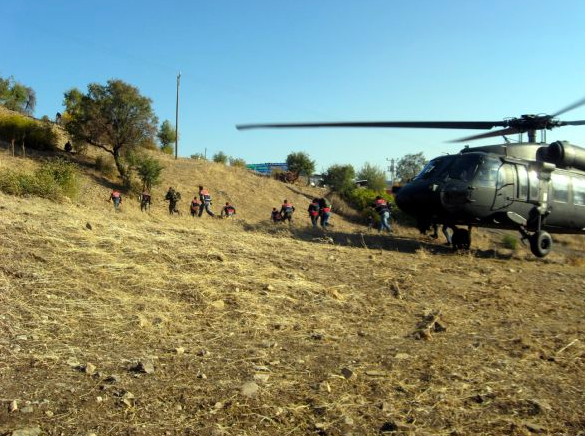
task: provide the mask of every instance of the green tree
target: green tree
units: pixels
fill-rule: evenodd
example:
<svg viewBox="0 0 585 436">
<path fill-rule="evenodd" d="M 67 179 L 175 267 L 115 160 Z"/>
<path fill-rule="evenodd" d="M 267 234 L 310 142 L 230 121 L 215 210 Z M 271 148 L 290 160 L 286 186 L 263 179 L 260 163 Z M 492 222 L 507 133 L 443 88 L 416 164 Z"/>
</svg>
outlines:
<svg viewBox="0 0 585 436">
<path fill-rule="evenodd" d="M 244 168 L 246 167 L 246 163 L 244 159 L 240 158 L 229 157 L 229 165 L 233 167 L 237 167 Z"/>
<path fill-rule="evenodd" d="M 5 79 L 0 76 L 0 104 L 11 110 L 30 115 L 33 113 L 36 105 L 36 92 L 30 87 L 28 87 L 16 81 L 11 77 Z"/>
<path fill-rule="evenodd" d="M 143 189 L 151 190 L 153 186 L 160 184 L 160 176 L 164 168 L 159 161 L 145 154 L 137 156 L 135 163 L 136 171 L 139 177 L 143 184 Z"/>
<path fill-rule="evenodd" d="M 352 190 L 354 186 L 355 172 L 353 166 L 348 164 L 349 165 L 333 165 L 329 167 L 324 175 L 324 184 L 328 185 L 332 190 L 342 194 L 346 194 Z"/>
<path fill-rule="evenodd" d="M 315 169 L 315 161 L 311 160 L 308 154 L 303 152 L 293 152 L 288 155 L 286 159 L 288 170 L 296 173 L 302 175 L 309 177 L 314 173 Z"/>
<path fill-rule="evenodd" d="M 157 136 L 161 144 L 160 148 L 164 153 L 172 155 L 174 152 L 174 145 L 176 142 L 176 130 L 172 125 L 169 120 L 165 120 L 161 125 Z"/>
<path fill-rule="evenodd" d="M 75 88 L 65 93 L 63 103 L 66 109 L 65 126 L 67 130 L 75 139 L 84 141 L 113 155 L 116 166 L 121 177 L 125 184 L 129 185 L 131 177 L 131 166 L 125 162 L 123 152 L 131 150 L 152 139 L 156 133 L 158 120 L 152 109 L 150 99 L 141 95 L 137 88 L 120 80 L 110 79 L 106 85 L 94 83 L 88 85 L 88 92 L 84 94 Z"/>
<path fill-rule="evenodd" d="M 213 162 L 224 164 L 224 165 L 227 164 L 228 160 L 228 156 L 224 153 L 221 151 L 220 151 L 212 156 L 214 157 L 212 158 Z"/>
<path fill-rule="evenodd" d="M 386 187 L 386 179 L 384 171 L 378 167 L 369 163 L 365 163 L 356 175 L 359 180 L 367 180 L 367 184 L 368 188 L 374 191 L 379 192 L 383 192 Z"/>
<path fill-rule="evenodd" d="M 396 169 L 396 177 L 400 182 L 405 183 L 415 177 L 423 168 L 427 162 L 422 152 L 415 154 L 408 154 L 404 156 L 398 161 Z"/>
</svg>

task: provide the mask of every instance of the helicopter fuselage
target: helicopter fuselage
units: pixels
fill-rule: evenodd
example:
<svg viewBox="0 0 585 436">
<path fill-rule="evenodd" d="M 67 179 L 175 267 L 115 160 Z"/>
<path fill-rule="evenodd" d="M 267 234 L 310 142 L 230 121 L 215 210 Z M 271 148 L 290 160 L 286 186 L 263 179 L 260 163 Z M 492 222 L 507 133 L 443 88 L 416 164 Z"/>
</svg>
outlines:
<svg viewBox="0 0 585 436">
<path fill-rule="evenodd" d="M 530 231 L 541 229 L 554 233 L 585 233 L 585 150 L 564 142 L 556 142 L 550 145 L 538 143 L 508 144 L 463 149 L 459 154 L 443 156 L 434 159 L 409 183 L 400 189 L 396 196 L 396 203 L 404 212 L 417 218 L 420 228 L 433 224 L 459 225 L 516 229 L 520 226 Z"/>
</svg>

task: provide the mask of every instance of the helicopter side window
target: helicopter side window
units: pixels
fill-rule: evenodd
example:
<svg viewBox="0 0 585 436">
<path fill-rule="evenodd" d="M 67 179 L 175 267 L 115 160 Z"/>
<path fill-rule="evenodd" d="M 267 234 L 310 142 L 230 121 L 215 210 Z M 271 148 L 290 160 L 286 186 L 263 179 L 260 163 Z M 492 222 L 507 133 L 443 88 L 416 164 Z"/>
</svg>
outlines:
<svg viewBox="0 0 585 436">
<path fill-rule="evenodd" d="M 554 172 L 552 175 L 552 197 L 554 201 L 567 203 L 569 200 L 569 178 L 565 175 Z"/>
<path fill-rule="evenodd" d="M 528 175 L 529 175 L 529 183 L 530 187 L 529 188 L 530 200 L 533 201 L 539 201 L 539 182 L 538 175 L 536 171 L 530 171 Z"/>
<path fill-rule="evenodd" d="M 528 183 L 528 175 L 526 167 L 522 165 L 516 165 L 518 184 L 518 199 L 524 201 L 528 200 L 528 192 L 529 188 Z"/>
<path fill-rule="evenodd" d="M 573 197 L 573 201 L 574 205 L 585 206 L 585 178 L 581 177 L 573 177 L 572 179 Z"/>
<path fill-rule="evenodd" d="M 501 189 L 507 186 L 514 184 L 514 173 L 510 164 L 505 164 L 500 167 L 498 172 L 497 189 Z"/>
</svg>

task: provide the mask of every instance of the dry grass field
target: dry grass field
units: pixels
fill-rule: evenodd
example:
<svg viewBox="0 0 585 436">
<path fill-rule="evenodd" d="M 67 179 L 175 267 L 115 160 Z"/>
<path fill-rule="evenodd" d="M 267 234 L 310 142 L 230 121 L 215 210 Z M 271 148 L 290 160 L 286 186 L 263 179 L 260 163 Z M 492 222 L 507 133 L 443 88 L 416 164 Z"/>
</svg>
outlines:
<svg viewBox="0 0 585 436">
<path fill-rule="evenodd" d="M 305 213 L 310 197 L 323 192 L 300 186 L 293 187 L 211 163 L 165 158 L 164 184 L 154 192 L 155 203 L 149 213 L 141 213 L 136 199 L 126 198 L 118 214 L 107 201 L 112 183 L 82 162 L 83 186 L 81 198 L 65 203 L 0 195 L 0 435 L 380 435 L 585 435 L 585 326 L 585 277 L 582 237 L 562 237 L 559 249 L 542 261 L 534 258 L 524 246 L 513 252 L 500 247 L 500 234 L 477 231 L 472 252 L 454 253 L 435 241 L 398 226 L 394 235 L 379 235 L 335 216 L 330 232 L 310 229 Z M 235 220 L 192 219 L 186 205 L 200 183 L 211 189 L 216 212 L 224 201 L 232 201 L 239 209 Z M 268 220 L 271 209 L 285 197 L 299 206 L 293 226 L 274 226 Z M 183 193 L 182 216 L 168 216 L 162 197 L 171 184 Z M 7 168 L 34 168 L 39 162 L 10 157 L 1 150 L 0 171 Z"/>
</svg>

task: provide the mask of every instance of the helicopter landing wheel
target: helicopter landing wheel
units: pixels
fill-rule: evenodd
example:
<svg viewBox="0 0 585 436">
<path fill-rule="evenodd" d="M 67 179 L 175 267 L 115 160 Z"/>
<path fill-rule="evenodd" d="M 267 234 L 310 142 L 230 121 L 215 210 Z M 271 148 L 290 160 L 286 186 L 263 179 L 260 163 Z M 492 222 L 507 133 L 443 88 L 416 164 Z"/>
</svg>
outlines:
<svg viewBox="0 0 585 436">
<path fill-rule="evenodd" d="M 548 232 L 539 230 L 529 237 L 530 247 L 533 254 L 538 257 L 544 257 L 548 255 L 552 248 L 553 243 L 552 238 Z"/>
<path fill-rule="evenodd" d="M 452 244 L 454 249 L 457 250 L 461 249 L 466 250 L 470 249 L 471 241 L 471 237 L 470 233 L 467 229 L 455 228 L 452 237 Z"/>
</svg>

